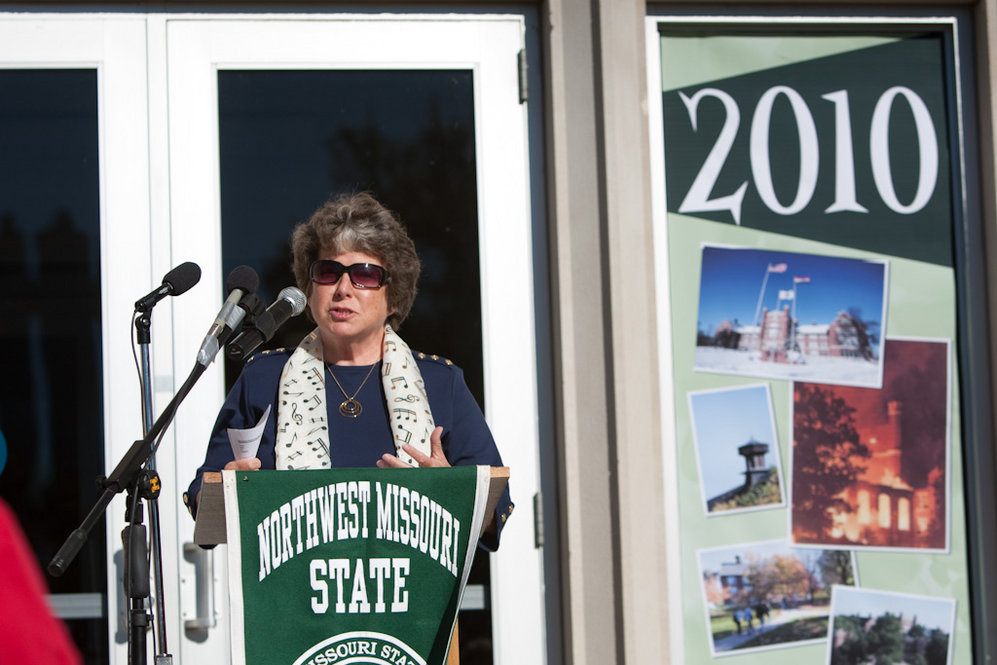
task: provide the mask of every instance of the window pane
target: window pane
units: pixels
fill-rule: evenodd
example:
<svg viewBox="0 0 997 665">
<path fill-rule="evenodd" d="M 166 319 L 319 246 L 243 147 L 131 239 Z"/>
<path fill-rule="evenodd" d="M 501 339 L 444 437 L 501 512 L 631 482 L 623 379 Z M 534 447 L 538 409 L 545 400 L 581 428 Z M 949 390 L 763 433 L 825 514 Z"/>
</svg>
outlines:
<svg viewBox="0 0 997 665">
<path fill-rule="evenodd" d="M 261 274 L 260 298 L 269 304 L 284 286 L 295 284 L 290 265 L 289 237 L 295 224 L 306 220 L 324 201 L 337 194 L 367 190 L 401 217 L 414 241 L 423 266 L 417 299 L 400 332 L 413 350 L 444 355 L 462 367 L 471 391 L 483 405 L 482 343 L 472 75 L 471 71 L 380 71 L 222 71 L 218 74 L 223 266 L 225 275 L 241 263 L 254 267 Z M 491 617 L 488 609 L 460 613 L 462 660 L 482 665 L 491 662 Z M 267 347 L 294 346 L 313 326 L 304 315 L 292 319 Z M 468 584 L 489 584 L 488 556 L 477 556 Z M 235 381 L 242 364 L 226 361 L 227 386 Z"/>
<path fill-rule="evenodd" d="M 7 378 L 0 388 L 0 425 L 9 451 L 6 465 L 0 474 L 0 494 L 14 509 L 43 568 L 96 501 L 95 478 L 103 472 L 103 448 L 97 110 L 97 70 L 0 70 L 0 275 L 5 286 L 0 321 L 0 364 Z M 63 577 L 45 577 L 52 593 L 104 593 L 106 588 L 105 538 L 96 528 Z M 107 626 L 105 618 L 68 620 L 73 636 L 89 664 L 107 662 Z"/>
<path fill-rule="evenodd" d="M 470 71 L 224 71 L 219 73 L 223 269 L 226 274 L 239 264 L 251 265 L 261 273 L 260 298 L 270 303 L 282 287 L 294 284 L 288 242 L 294 224 L 306 220 L 325 200 L 339 193 L 368 190 L 402 218 L 415 242 L 423 267 L 417 299 L 400 333 L 413 349 L 445 355 L 464 368 L 471 391 L 482 400 L 480 292 L 474 140 L 472 75 Z M 303 315 L 293 320 L 270 346 L 295 345 L 312 326 Z M 239 371 L 227 362 L 229 384 Z"/>
</svg>

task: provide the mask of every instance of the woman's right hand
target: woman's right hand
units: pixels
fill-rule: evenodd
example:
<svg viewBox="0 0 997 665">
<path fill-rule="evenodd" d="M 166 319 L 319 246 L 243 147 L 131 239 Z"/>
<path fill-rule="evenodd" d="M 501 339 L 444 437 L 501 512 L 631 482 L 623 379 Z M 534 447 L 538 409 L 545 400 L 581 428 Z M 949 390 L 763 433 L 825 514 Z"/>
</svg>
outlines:
<svg viewBox="0 0 997 665">
<path fill-rule="evenodd" d="M 247 458 L 230 461 L 225 465 L 224 470 L 257 470 L 261 468 L 261 459 L 253 457 L 255 458 Z"/>
</svg>

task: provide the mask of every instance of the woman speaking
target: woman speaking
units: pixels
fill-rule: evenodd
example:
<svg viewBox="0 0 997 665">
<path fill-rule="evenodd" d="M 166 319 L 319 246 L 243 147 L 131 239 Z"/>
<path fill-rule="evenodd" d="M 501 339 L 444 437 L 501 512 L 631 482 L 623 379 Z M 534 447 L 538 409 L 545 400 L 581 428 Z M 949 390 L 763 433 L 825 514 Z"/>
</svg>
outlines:
<svg viewBox="0 0 997 665">
<path fill-rule="evenodd" d="M 261 352 L 250 357 L 223 405 L 213 429 L 205 459 L 183 499 L 194 514 L 205 470 L 300 469 L 474 465 L 502 466 L 501 458 L 479 407 L 465 383 L 462 371 L 448 360 L 411 351 L 395 331 L 407 315 L 414 300 L 420 265 L 413 243 L 396 217 L 367 193 L 340 196 L 319 208 L 307 222 L 296 226 L 292 238 L 293 269 L 297 285 L 307 295 L 308 315 L 318 326 L 293 349 Z M 256 427 L 266 417 L 257 457 L 236 460 L 226 430 Z M 506 488 L 480 542 L 486 549 L 497 549 L 501 528 L 513 508 Z"/>
</svg>

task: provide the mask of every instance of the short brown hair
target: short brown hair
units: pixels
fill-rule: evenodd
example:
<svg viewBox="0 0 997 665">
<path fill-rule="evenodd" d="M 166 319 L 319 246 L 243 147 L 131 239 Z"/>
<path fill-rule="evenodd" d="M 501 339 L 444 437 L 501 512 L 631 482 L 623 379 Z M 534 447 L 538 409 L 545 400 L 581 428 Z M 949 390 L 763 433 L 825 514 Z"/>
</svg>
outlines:
<svg viewBox="0 0 997 665">
<path fill-rule="evenodd" d="M 339 254 L 353 251 L 367 253 L 377 258 L 390 275 L 387 297 L 389 309 L 395 310 L 386 321 L 397 330 L 410 311 L 416 294 L 420 265 L 414 244 L 398 217 L 380 203 L 368 191 L 351 194 L 342 194 L 322 205 L 307 222 L 297 224 L 292 234 L 293 270 L 298 287 L 307 294 L 311 295 L 310 266 L 324 250 Z"/>
</svg>

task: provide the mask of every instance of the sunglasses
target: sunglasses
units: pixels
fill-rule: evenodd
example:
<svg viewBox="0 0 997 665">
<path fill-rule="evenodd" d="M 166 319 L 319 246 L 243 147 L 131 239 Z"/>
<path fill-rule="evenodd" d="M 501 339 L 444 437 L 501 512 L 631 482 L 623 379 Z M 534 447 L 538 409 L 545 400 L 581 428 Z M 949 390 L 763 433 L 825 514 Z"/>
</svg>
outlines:
<svg viewBox="0 0 997 665">
<path fill-rule="evenodd" d="M 353 286 L 359 288 L 379 288 L 389 282 L 390 278 L 387 272 L 383 267 L 370 263 L 358 263 L 346 266 L 334 260 L 321 259 L 313 262 L 310 268 L 310 278 L 312 282 L 319 284 L 334 284 L 338 282 L 344 272 L 348 273 Z"/>
</svg>

